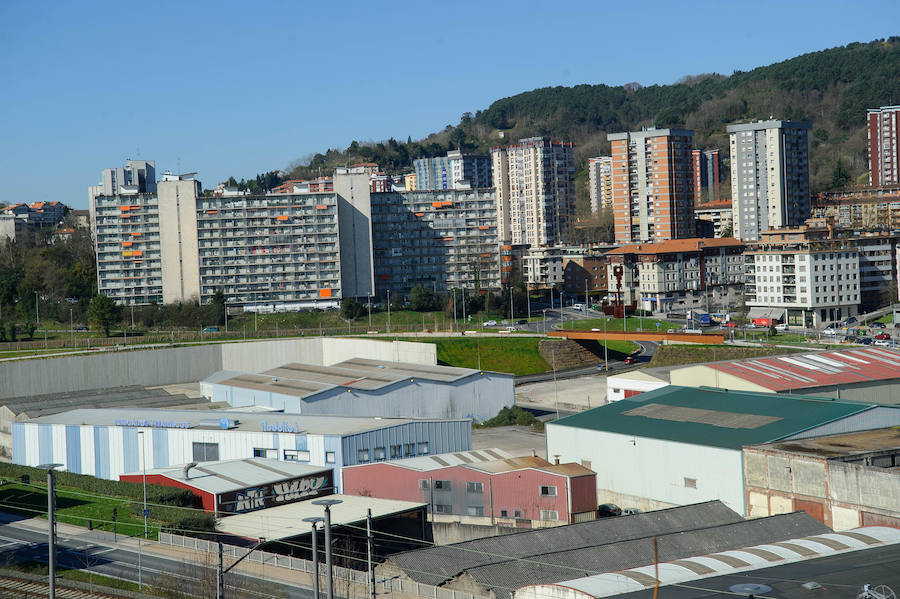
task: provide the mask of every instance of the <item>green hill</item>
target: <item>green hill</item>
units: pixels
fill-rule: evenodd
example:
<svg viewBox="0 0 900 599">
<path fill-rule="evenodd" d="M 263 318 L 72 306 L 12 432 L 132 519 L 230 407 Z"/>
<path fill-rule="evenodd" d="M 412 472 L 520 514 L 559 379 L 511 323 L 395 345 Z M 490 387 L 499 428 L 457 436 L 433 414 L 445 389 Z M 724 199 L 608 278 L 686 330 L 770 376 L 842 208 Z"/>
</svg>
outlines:
<svg viewBox="0 0 900 599">
<path fill-rule="evenodd" d="M 458 126 L 450 126 L 421 140 L 401 142 L 393 139 L 378 143 L 362 144 L 354 141 L 346 150 L 333 149 L 316 155 L 306 164 L 296 164 L 288 175 L 293 178 L 307 178 L 348 162 L 373 161 L 392 174 L 410 170 L 415 158 L 442 155 L 450 148 L 487 152 L 490 146 L 513 142 L 525 136 L 544 135 L 575 142 L 579 176 L 578 210 L 583 215 L 588 207 L 584 172 L 587 158 L 608 152 L 607 132 L 634 130 L 646 125 L 687 127 L 695 131 L 695 147 L 722 148 L 728 170 L 726 124 L 772 117 L 811 121 L 811 183 L 814 193 L 847 179 L 835 177 L 841 172 L 854 179 L 867 172 L 865 109 L 900 102 L 900 36 L 866 43 L 856 43 L 807 54 L 745 72 L 736 71 L 729 76 L 710 74 L 688 76 L 673 85 L 584 85 L 538 89 L 495 101 L 486 110 L 463 114 Z M 722 192 L 731 193 L 726 182 Z"/>
</svg>

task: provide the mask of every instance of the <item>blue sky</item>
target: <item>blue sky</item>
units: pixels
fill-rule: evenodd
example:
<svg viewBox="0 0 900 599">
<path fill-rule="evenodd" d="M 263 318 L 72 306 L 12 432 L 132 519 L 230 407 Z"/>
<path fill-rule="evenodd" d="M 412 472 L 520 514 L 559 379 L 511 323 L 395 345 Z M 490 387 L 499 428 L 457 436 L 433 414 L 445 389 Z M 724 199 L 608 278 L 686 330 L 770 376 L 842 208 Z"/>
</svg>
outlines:
<svg viewBox="0 0 900 599">
<path fill-rule="evenodd" d="M 96 183 L 103 168 L 121 165 L 126 158 L 156 159 L 158 170 L 197 171 L 206 188 L 230 176 L 251 177 L 330 147 L 346 147 L 352 140 L 415 139 L 457 122 L 461 113 L 485 108 L 494 100 L 538 87 L 587 83 L 671 83 L 684 75 L 749 69 L 824 48 L 894 35 L 900 2 L 626 2 L 426 2 L 289 2 L 267 1 L 45 2 L 5 0 L 0 2 L 0 68 L 5 85 L 0 100 L 0 203 L 57 199 L 79 209 L 87 206 L 87 186 Z"/>
</svg>

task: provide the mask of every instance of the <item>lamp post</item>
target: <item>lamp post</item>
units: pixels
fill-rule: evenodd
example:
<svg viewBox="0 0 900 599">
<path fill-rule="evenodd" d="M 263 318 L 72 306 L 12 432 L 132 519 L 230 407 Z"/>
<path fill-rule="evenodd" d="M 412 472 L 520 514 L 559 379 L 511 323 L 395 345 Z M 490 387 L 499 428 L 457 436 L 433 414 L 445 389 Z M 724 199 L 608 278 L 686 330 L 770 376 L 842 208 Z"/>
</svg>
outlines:
<svg viewBox="0 0 900 599">
<path fill-rule="evenodd" d="M 336 499 L 323 499 L 312 501 L 312 505 L 320 505 L 324 507 L 325 550 L 326 552 L 327 599 L 334 599 L 333 576 L 333 567 L 331 539 L 331 507 L 338 504 L 342 503 L 342 500 Z"/>
<path fill-rule="evenodd" d="M 144 431 L 140 430 L 137 434 L 141 437 L 141 453 L 143 488 L 143 508 L 144 530 L 144 537 L 148 538 L 148 519 L 149 511 L 147 507 L 146 471 L 146 466 L 144 446 Z"/>
<path fill-rule="evenodd" d="M 40 326 L 39 312 L 38 295 L 38 291 L 34 291 L 35 296 L 35 300 L 36 318 L 36 323 L 39 328 Z"/>
<path fill-rule="evenodd" d="M 390 318 L 391 302 L 390 298 L 391 292 L 389 288 L 387 291 L 387 332 L 390 333 Z"/>
<path fill-rule="evenodd" d="M 70 306 L 70 334 L 72 342 L 73 348 L 74 346 L 74 329 L 73 314 L 73 310 Z"/>
<path fill-rule="evenodd" d="M 367 305 L 368 309 L 368 322 L 369 330 L 373 329 L 372 328 L 371 312 L 372 302 L 372 297 L 370 294 L 368 297 L 368 301 Z M 312 529 L 315 530 L 315 527 Z"/>
<path fill-rule="evenodd" d="M 47 470 L 48 496 L 48 543 L 49 547 L 48 556 L 49 599 L 55 599 L 56 595 L 56 530 L 55 507 L 56 502 L 55 491 L 55 468 L 62 466 L 63 464 L 56 463 L 40 464 L 38 468 Z"/>
<path fill-rule="evenodd" d="M 308 517 L 303 519 L 304 522 L 312 523 L 312 558 L 314 570 L 314 599 L 320 599 L 320 581 L 318 555 L 317 524 L 324 521 L 323 517 L 314 516 L 316 517 Z"/>
</svg>

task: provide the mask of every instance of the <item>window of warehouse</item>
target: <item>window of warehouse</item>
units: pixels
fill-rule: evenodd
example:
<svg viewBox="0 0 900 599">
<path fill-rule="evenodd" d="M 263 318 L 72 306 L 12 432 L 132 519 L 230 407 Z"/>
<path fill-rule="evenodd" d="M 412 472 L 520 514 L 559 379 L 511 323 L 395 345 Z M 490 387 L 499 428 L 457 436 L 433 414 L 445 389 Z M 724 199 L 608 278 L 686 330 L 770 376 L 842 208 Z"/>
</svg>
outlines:
<svg viewBox="0 0 900 599">
<path fill-rule="evenodd" d="M 557 496 L 557 486 L 540 486 L 540 494 L 543 496 Z"/>
<path fill-rule="evenodd" d="M 554 521 L 559 519 L 558 515 L 558 511 L 554 510 L 541 510 L 541 520 L 554 520 Z"/>
<path fill-rule="evenodd" d="M 483 482 L 467 482 L 467 493 L 483 493 Z"/>
<path fill-rule="evenodd" d="M 214 461 L 219 461 L 219 447 L 218 443 L 213 443 L 193 442 L 193 461 L 197 462 Z"/>
</svg>

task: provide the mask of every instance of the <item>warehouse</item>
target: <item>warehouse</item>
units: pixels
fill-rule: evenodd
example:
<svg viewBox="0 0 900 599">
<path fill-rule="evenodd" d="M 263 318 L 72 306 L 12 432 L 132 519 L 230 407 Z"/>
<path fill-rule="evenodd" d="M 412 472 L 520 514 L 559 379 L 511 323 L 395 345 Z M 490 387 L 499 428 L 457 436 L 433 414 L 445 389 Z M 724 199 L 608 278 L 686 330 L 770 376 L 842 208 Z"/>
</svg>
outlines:
<svg viewBox="0 0 900 599">
<path fill-rule="evenodd" d="M 728 391 L 721 389 L 667 386 L 548 423 L 546 427 L 547 452 L 565 461 L 586 460 L 597 474 L 599 502 L 614 502 L 620 506 L 649 509 L 718 499 L 739 513 L 746 514 L 742 472 L 742 446 L 872 429 L 900 424 L 900 408 L 806 396 Z"/>
<path fill-rule="evenodd" d="M 671 369 L 670 382 L 675 385 L 710 386 L 738 390 L 785 394 L 798 393 L 885 404 L 900 404 L 900 395 L 896 393 L 900 379 L 900 352 L 884 347 L 869 346 L 837 351 L 813 352 L 709 363 Z"/>
<path fill-rule="evenodd" d="M 597 510 L 595 473 L 579 463 L 555 464 L 534 455 L 515 457 L 499 449 L 481 449 L 466 452 L 416 457 L 386 463 L 362 464 L 344 469 L 344 493 L 427 503 L 434 522 L 454 522 L 477 525 L 497 525 L 514 527 L 551 526 L 593 519 Z"/>
<path fill-rule="evenodd" d="M 335 487 L 340 488 L 342 466 L 471 449 L 471 421 L 328 417 L 277 413 L 138 409 L 128 410 L 82 409 L 51 415 L 13 424 L 13 463 L 31 466 L 48 463 L 60 463 L 70 472 L 117 480 L 124 474 L 197 462 L 265 457 L 334 469 Z"/>
<path fill-rule="evenodd" d="M 494 417 L 502 408 L 514 405 L 514 379 L 512 375 L 472 369 L 354 358 L 329 366 L 291 363 L 257 374 L 235 373 L 217 373 L 201 384 L 203 389 L 212 390 L 210 399 L 236 407 L 265 406 L 292 413 L 318 415 L 435 418 L 470 418 L 479 421 Z"/>
<path fill-rule="evenodd" d="M 262 458 L 197 463 L 192 462 L 185 465 L 166 468 L 154 468 L 144 472 L 122 475 L 119 480 L 138 483 L 142 482 L 190 490 L 206 511 L 216 514 L 241 513 L 318 497 L 333 493 L 333 470 L 301 463 Z"/>
</svg>

